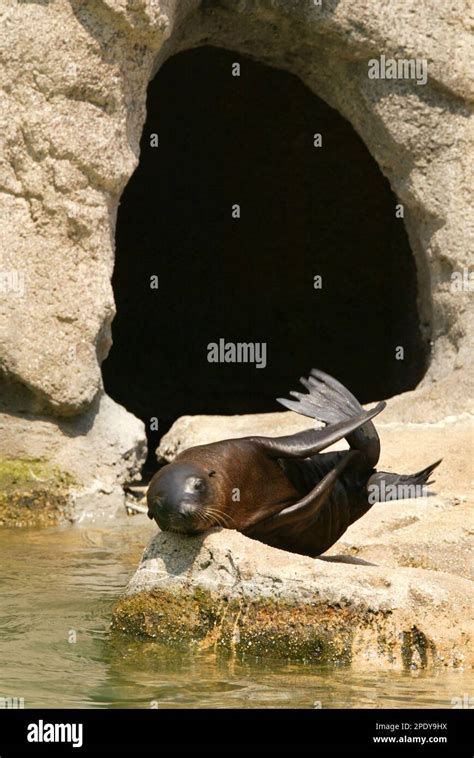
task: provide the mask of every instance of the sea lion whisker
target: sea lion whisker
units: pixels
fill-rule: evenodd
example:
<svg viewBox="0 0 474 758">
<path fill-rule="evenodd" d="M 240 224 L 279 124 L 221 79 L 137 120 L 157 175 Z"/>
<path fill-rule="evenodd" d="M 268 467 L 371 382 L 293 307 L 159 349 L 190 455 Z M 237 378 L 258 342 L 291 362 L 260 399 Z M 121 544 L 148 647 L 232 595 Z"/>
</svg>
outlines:
<svg viewBox="0 0 474 758">
<path fill-rule="evenodd" d="M 214 514 L 218 514 L 222 516 L 223 517 L 227 518 L 232 521 L 233 521 L 233 519 L 230 514 L 225 513 L 225 512 L 220 509 L 215 507 L 216 506 L 212 506 L 207 508 L 208 512 L 210 512 Z"/>
<path fill-rule="evenodd" d="M 205 514 L 207 518 L 212 518 L 212 517 L 216 518 L 222 515 L 218 513 L 219 512 L 212 509 L 207 508 L 205 511 Z"/>
<path fill-rule="evenodd" d="M 209 526 L 212 527 L 217 525 L 223 528 L 228 528 L 228 524 L 223 520 L 223 516 L 219 514 L 209 513 L 211 514 L 207 514 L 209 519 Z"/>
<path fill-rule="evenodd" d="M 225 523 L 223 522 L 221 517 L 217 513 L 213 513 L 212 511 L 205 510 L 207 511 L 203 514 L 203 516 L 207 522 L 211 527 L 215 525 L 215 521 L 220 526 L 224 526 L 225 528 Z"/>
<path fill-rule="evenodd" d="M 220 519 L 225 523 L 225 519 L 229 519 L 227 520 L 232 523 L 233 522 L 233 518 L 228 514 L 227 514 L 219 509 L 212 507 L 207 509 L 207 512 L 213 516 L 217 519 L 221 518 Z"/>
<path fill-rule="evenodd" d="M 209 522 L 210 519 L 208 514 L 205 511 L 199 510 L 196 514 L 198 518 L 202 519 L 205 522 Z"/>
<path fill-rule="evenodd" d="M 216 513 L 216 518 L 217 516 L 221 518 L 224 524 L 233 525 L 234 521 L 228 514 L 222 513 Z"/>
<path fill-rule="evenodd" d="M 212 509 L 207 507 L 201 507 L 197 509 L 196 515 L 204 520 L 210 521 L 211 519 L 212 513 Z"/>
<path fill-rule="evenodd" d="M 213 515 L 207 512 L 207 511 L 203 511 L 199 514 L 205 523 L 209 528 L 215 525 L 213 519 Z"/>
</svg>

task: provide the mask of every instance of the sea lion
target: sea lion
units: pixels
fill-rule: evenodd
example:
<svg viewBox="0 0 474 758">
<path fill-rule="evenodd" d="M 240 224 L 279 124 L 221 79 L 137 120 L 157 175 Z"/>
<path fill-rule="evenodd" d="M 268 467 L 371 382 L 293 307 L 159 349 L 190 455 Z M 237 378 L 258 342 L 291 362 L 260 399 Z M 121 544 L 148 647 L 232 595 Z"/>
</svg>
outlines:
<svg viewBox="0 0 474 758">
<path fill-rule="evenodd" d="M 385 402 L 381 402 L 367 412 L 340 382 L 314 368 L 309 377 L 300 380 L 308 393 L 291 392 L 295 400 L 277 399 L 284 407 L 324 423 L 324 427 L 276 438 L 253 436 L 192 447 L 179 454 L 174 462 L 166 465 L 153 476 L 147 494 L 148 514 L 162 529 L 189 535 L 200 533 L 217 526 L 235 529 L 252 538 L 285 550 L 314 557 L 323 553 L 335 543 L 350 525 L 368 511 L 374 502 L 382 499 L 389 488 L 392 493 L 403 486 L 402 497 L 418 495 L 440 460 L 416 474 L 406 476 L 374 470 L 380 454 L 379 438 L 371 420 L 385 408 Z M 350 450 L 320 453 L 326 448 L 344 437 L 350 445 Z"/>
</svg>

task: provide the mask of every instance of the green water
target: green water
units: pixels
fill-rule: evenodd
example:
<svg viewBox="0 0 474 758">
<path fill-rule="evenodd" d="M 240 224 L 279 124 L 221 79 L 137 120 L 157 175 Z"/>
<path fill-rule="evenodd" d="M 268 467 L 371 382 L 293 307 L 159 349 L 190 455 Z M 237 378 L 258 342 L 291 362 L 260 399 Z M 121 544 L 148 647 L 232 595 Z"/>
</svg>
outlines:
<svg viewBox="0 0 474 758">
<path fill-rule="evenodd" d="M 154 529 L 146 518 L 139 516 L 105 527 L 69 527 L 38 530 L 0 529 L 1 576 L 0 639 L 0 698 L 24 698 L 24 707 L 53 707 L 216 708 L 283 707 L 312 708 L 320 702 L 322 708 L 388 707 L 451 708 L 451 698 L 474 693 L 474 674 L 466 672 L 355 673 L 348 669 L 271 660 L 239 659 L 229 655 L 216 657 L 213 652 L 177 651 L 153 642 L 140 642 L 109 631 L 111 610 L 137 564 L 141 552 Z"/>
</svg>

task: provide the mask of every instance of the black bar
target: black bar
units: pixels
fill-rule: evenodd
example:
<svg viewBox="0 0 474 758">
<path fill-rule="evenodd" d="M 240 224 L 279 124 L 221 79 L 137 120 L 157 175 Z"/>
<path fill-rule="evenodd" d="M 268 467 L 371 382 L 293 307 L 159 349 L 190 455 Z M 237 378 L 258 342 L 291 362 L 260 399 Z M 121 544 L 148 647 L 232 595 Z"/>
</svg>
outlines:
<svg viewBox="0 0 474 758">
<path fill-rule="evenodd" d="M 247 710 L 150 709 L 146 710 L 80 710 L 12 709 L 0 711 L 0 756 L 33 755 L 139 755 L 144 749 L 156 756 L 167 756 L 174 752 L 213 755 L 244 755 L 256 752 L 260 755 L 346 755 L 463 756 L 472 758 L 472 713 L 467 709 L 331 710 L 318 709 L 298 710 L 283 709 Z M 64 736 L 83 744 L 76 748 L 65 742 L 28 742 L 27 735 L 48 737 L 52 731 L 48 724 L 82 724 L 82 734 L 64 731 Z M 37 731 L 42 720 L 43 733 Z"/>
</svg>

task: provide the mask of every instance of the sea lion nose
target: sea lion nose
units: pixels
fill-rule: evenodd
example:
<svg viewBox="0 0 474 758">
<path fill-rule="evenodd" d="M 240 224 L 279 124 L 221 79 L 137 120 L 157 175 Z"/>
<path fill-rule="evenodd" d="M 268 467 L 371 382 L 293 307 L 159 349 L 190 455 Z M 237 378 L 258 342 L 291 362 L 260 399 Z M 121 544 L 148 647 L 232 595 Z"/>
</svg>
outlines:
<svg viewBox="0 0 474 758">
<path fill-rule="evenodd" d="M 152 510 L 155 517 L 161 527 L 163 527 L 169 524 L 172 509 L 169 503 L 165 499 L 161 498 L 154 500 Z"/>
<path fill-rule="evenodd" d="M 154 501 L 154 510 L 158 519 L 159 519 L 160 523 L 167 524 L 174 518 L 189 515 L 194 510 L 193 506 L 188 503 L 178 501 L 168 498 L 160 498 Z"/>
</svg>

